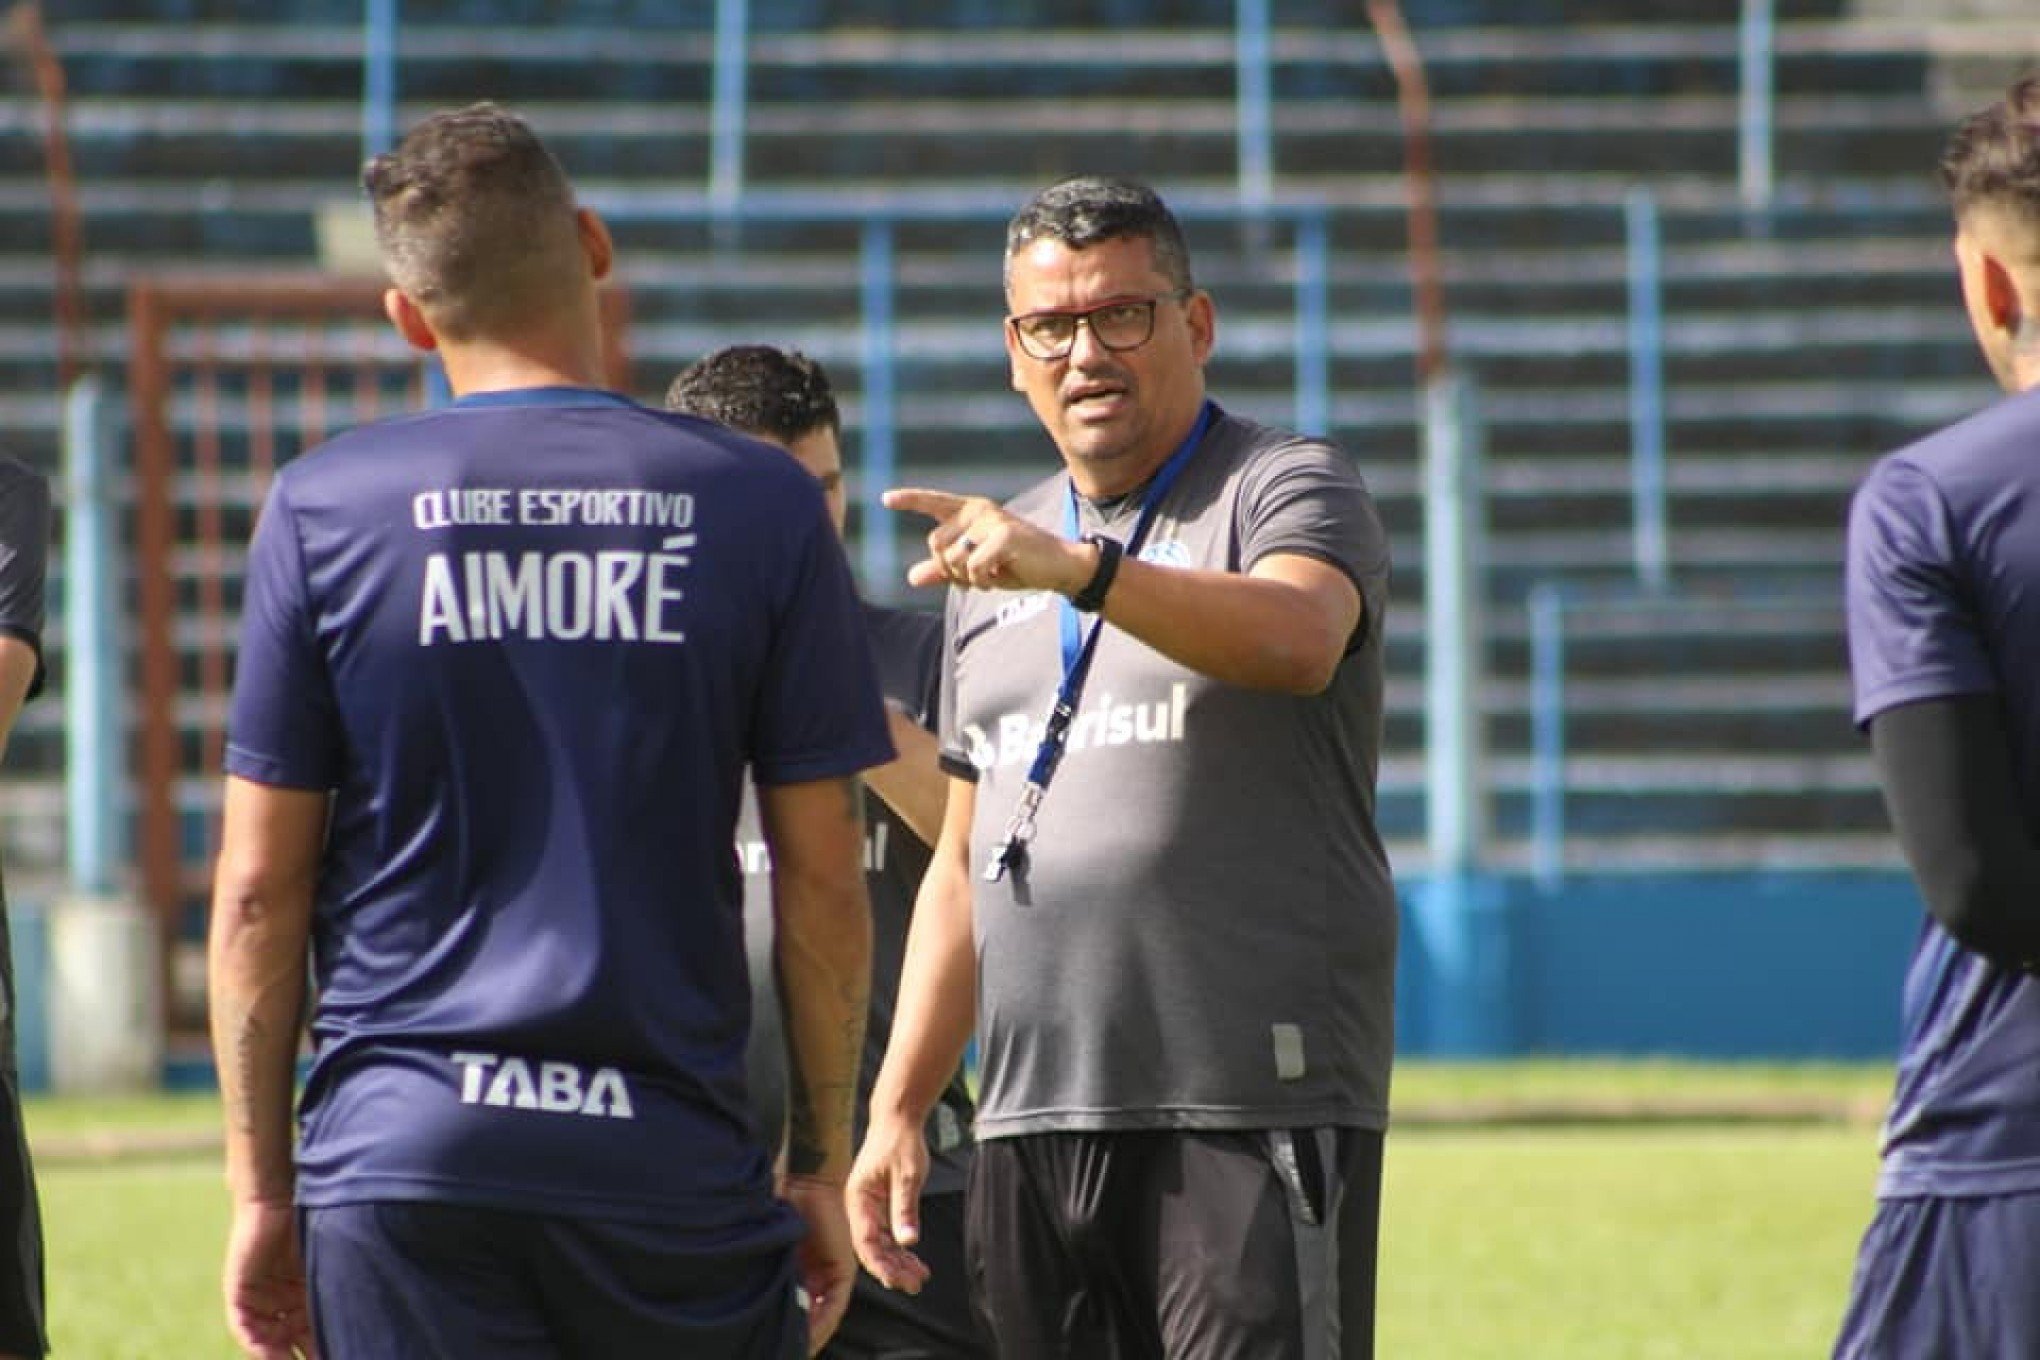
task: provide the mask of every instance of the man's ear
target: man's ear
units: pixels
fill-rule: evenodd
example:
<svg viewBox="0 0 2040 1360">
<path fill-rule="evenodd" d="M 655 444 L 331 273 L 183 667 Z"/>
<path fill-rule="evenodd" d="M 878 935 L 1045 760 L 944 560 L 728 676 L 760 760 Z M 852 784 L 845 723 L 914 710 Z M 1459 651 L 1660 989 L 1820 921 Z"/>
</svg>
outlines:
<svg viewBox="0 0 2040 1360">
<path fill-rule="evenodd" d="M 1983 300 L 1990 322 L 2009 335 L 2017 335 L 2027 320 L 2016 282 L 2010 271 L 1996 255 L 1985 250 L 1981 258 Z"/>
<path fill-rule="evenodd" d="M 421 311 L 413 301 L 398 288 L 386 288 L 383 294 L 383 307 L 386 317 L 404 340 L 415 349 L 428 352 L 438 349 L 437 338 Z"/>
<path fill-rule="evenodd" d="M 1021 365 L 1029 361 L 1020 348 L 1012 324 L 1002 322 L 1001 328 L 1009 361 L 1009 376 L 1012 390 L 1024 394 L 1026 390 L 1025 379 Z"/>
<path fill-rule="evenodd" d="M 582 246 L 589 263 L 592 278 L 599 281 L 607 278 L 612 271 L 614 252 L 613 239 L 600 216 L 590 208 L 582 207 L 577 210 L 577 227 Z"/>
</svg>

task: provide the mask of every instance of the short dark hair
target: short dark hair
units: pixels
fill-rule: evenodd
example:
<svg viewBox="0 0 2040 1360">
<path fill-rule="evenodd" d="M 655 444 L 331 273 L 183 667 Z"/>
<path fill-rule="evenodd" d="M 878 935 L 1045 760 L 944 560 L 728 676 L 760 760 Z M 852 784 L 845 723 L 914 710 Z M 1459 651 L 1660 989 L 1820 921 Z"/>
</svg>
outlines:
<svg viewBox="0 0 2040 1360">
<path fill-rule="evenodd" d="M 371 201 L 378 247 L 392 283 L 415 302 L 448 338 L 464 339 L 518 324 L 560 301 L 564 290 L 577 281 L 573 263 L 579 250 L 576 200 L 562 168 L 524 120 L 491 101 L 431 114 L 408 132 L 396 148 L 367 162 L 361 181 Z"/>
<path fill-rule="evenodd" d="M 709 419 L 747 433 L 765 436 L 788 443 L 821 429 L 840 433 L 840 416 L 829 378 L 820 363 L 798 351 L 750 344 L 726 347 L 693 362 L 673 380 L 664 399 L 667 409 Z"/>
<path fill-rule="evenodd" d="M 1941 162 L 1941 173 L 1957 218 L 1986 203 L 2011 208 L 2040 226 L 2040 75 L 2028 74 L 2013 84 L 2002 99 L 1964 118 L 1951 135 Z"/>
<path fill-rule="evenodd" d="M 1194 289 L 1188 247 L 1176 218 L 1153 188 L 1137 181 L 1103 176 L 1079 176 L 1058 182 L 1038 192 L 1008 223 L 1004 279 L 1010 287 L 1012 262 L 1030 243 L 1047 237 L 1078 251 L 1121 238 L 1146 239 L 1150 244 L 1155 268 L 1181 290 Z"/>
</svg>

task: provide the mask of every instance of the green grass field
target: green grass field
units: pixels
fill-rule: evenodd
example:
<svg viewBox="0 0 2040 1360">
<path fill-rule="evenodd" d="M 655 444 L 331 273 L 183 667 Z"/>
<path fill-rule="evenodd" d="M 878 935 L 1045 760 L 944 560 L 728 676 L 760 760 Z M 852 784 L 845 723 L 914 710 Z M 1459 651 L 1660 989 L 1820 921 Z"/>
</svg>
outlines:
<svg viewBox="0 0 2040 1360">
<path fill-rule="evenodd" d="M 1540 1063 L 1498 1066 L 1409 1066 L 1398 1074 L 1397 1107 L 1408 1123 L 1391 1137 L 1385 1185 L 1379 1353 L 1387 1360 L 1759 1360 L 1824 1354 L 1841 1308 L 1857 1238 L 1869 1214 L 1876 1132 L 1868 1123 L 1657 1121 L 1652 1111 L 1872 1110 L 1890 1083 L 1884 1068 L 1767 1068 Z M 218 1315 L 216 1272 L 226 1213 L 216 1156 L 190 1151 L 107 1158 L 119 1142 L 189 1143 L 217 1120 L 212 1101 L 185 1097 L 112 1102 L 36 1101 L 29 1110 L 47 1219 L 52 1343 L 60 1360 L 204 1360 L 231 1355 Z M 1519 1109 L 1535 1122 L 1462 1125 L 1448 1121 L 1469 1108 L 1497 1118 Z"/>
</svg>

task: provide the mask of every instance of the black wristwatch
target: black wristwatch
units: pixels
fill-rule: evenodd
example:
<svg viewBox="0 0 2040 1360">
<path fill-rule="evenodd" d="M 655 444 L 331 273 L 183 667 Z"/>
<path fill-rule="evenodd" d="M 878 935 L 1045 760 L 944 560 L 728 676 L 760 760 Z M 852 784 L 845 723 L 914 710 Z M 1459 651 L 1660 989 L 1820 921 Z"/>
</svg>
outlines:
<svg viewBox="0 0 2040 1360">
<path fill-rule="evenodd" d="M 1111 537 L 1101 534 L 1085 535 L 1082 541 L 1096 547 L 1099 552 L 1098 564 L 1092 576 L 1082 589 L 1070 598 L 1074 607 L 1081 612 L 1094 613 L 1103 607 L 1108 592 L 1115 578 L 1124 552 L 1123 545 Z"/>
</svg>

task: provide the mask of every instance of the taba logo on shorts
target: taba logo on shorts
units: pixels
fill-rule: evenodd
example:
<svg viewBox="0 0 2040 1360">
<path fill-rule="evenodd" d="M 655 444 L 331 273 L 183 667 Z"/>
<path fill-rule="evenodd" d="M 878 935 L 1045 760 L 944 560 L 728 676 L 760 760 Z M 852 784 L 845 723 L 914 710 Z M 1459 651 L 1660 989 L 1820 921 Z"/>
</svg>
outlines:
<svg viewBox="0 0 2040 1360">
<path fill-rule="evenodd" d="M 1139 560 L 1156 565 L 1180 568 L 1186 568 L 1192 565 L 1192 558 L 1189 548 L 1180 540 L 1164 539 L 1144 546 L 1139 554 Z"/>
<path fill-rule="evenodd" d="M 617 1119 L 634 1119 L 634 1106 L 620 1072 L 612 1067 L 595 1068 L 591 1072 L 573 1063 L 547 1060 L 533 1063 L 519 1057 L 469 1051 L 450 1054 L 451 1060 L 462 1069 L 460 1099 L 463 1104 Z"/>
<path fill-rule="evenodd" d="M 1098 747 L 1182 742 L 1187 718 L 1187 685 L 1181 681 L 1171 684 L 1168 698 L 1146 703 L 1117 702 L 1109 692 L 1100 693 L 1095 700 L 1087 698 L 1071 726 L 1067 750 L 1072 753 Z M 1032 760 L 1044 733 L 1045 721 L 1025 713 L 1009 713 L 998 717 L 991 732 L 978 723 L 968 723 L 962 728 L 972 763 L 980 769 Z"/>
</svg>

